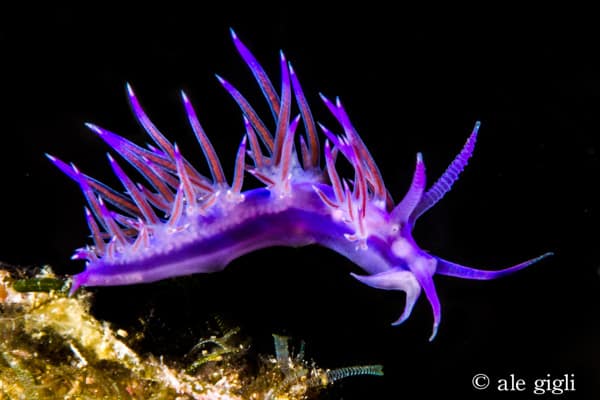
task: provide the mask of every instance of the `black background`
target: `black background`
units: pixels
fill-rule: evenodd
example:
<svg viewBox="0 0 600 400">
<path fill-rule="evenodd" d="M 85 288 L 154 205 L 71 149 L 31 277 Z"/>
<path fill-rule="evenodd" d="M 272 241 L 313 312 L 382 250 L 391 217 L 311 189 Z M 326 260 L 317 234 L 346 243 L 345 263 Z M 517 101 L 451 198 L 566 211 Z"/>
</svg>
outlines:
<svg viewBox="0 0 600 400">
<path fill-rule="evenodd" d="M 123 85 L 130 81 L 149 115 L 200 169 L 205 167 L 179 101 L 179 89 L 187 90 L 229 174 L 243 128 L 238 108 L 212 76 L 216 71 L 239 88 L 263 112 L 267 111 L 260 93 L 230 41 L 228 27 L 233 27 L 277 83 L 279 48 L 293 61 L 317 119 L 334 125 L 316 94 L 340 95 L 380 167 L 391 193 L 398 199 L 409 184 L 416 151 L 423 151 L 430 181 L 438 177 L 460 149 L 476 120 L 482 120 L 479 143 L 471 163 L 451 194 L 420 220 L 414 235 L 422 247 L 445 258 L 476 267 L 495 269 L 553 250 L 556 256 L 507 278 L 487 283 L 439 277 L 436 281 L 444 312 L 438 338 L 430 344 L 431 312 L 426 300 L 420 299 L 411 318 L 400 328 L 388 325 L 402 312 L 404 295 L 368 289 L 347 274 L 358 269 L 342 257 L 322 248 L 267 249 L 235 261 L 226 271 L 215 275 L 189 277 L 141 286 L 96 289 L 95 314 L 120 326 L 132 327 L 140 316 L 149 320 L 150 333 L 140 350 L 179 356 L 191 347 L 209 315 L 218 312 L 241 326 L 259 352 L 271 352 L 271 332 L 306 340 L 308 355 L 324 368 L 381 362 L 385 368 L 385 378 L 352 378 L 334 387 L 323 397 L 349 399 L 466 397 L 471 398 L 532 398 L 533 379 L 575 373 L 576 391 L 555 398 L 591 398 L 598 395 L 600 354 L 598 230 L 600 167 L 600 90 L 599 29 L 581 13 L 554 10 L 554 15 L 524 14 L 519 10 L 469 11 L 451 10 L 395 11 L 380 7 L 313 9 L 301 4 L 268 8 L 229 5 L 217 10 L 209 7 L 132 9 L 96 7 L 5 10 L 0 18 L 1 216 L 0 260 L 23 267 L 50 263 L 59 272 L 75 273 L 82 264 L 68 260 L 73 250 L 87 242 L 82 197 L 75 186 L 43 157 L 44 151 L 76 164 L 85 172 L 119 188 L 104 155 L 108 148 L 82 125 L 89 120 L 142 144 L 148 141 L 129 112 Z M 476 392 L 470 384 L 473 374 L 488 373 L 494 381 L 513 374 L 528 381 L 527 393 Z"/>
</svg>

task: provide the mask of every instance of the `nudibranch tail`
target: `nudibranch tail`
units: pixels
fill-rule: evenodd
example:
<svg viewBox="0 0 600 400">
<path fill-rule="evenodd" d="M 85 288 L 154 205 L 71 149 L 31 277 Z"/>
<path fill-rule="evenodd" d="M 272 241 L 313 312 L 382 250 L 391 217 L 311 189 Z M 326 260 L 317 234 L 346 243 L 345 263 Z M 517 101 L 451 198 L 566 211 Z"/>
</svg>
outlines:
<svg viewBox="0 0 600 400">
<path fill-rule="evenodd" d="M 428 254 L 417 245 L 412 235 L 415 221 L 449 191 L 472 156 L 480 124 L 476 124 L 465 145 L 440 178 L 427 190 L 425 165 L 421 153 L 417 154 L 414 174 L 409 188 L 402 201 L 394 202 L 373 157 L 351 121 L 339 97 L 332 101 L 321 94 L 322 101 L 342 129 L 338 134 L 316 122 L 295 70 L 281 51 L 279 59 L 281 82 L 279 92 L 258 61 L 232 30 L 231 35 L 236 49 L 252 73 L 268 105 L 274 121 L 265 122 L 244 96 L 228 81 L 217 75 L 218 80 L 240 108 L 242 133 L 230 179 L 187 94 L 181 91 L 184 111 L 208 165 L 209 176 L 202 175 L 184 156 L 182 150 L 162 133 L 146 114 L 130 84 L 126 84 L 127 96 L 134 116 L 154 143 L 142 147 L 106 129 L 90 123 L 85 125 L 137 171 L 138 183 L 115 157 L 108 155 L 109 164 L 124 188 L 124 192 L 116 191 L 52 155 L 46 155 L 56 167 L 78 184 L 86 200 L 85 215 L 93 243 L 77 250 L 72 258 L 86 260 L 85 270 L 73 278 L 72 293 L 80 286 L 122 285 L 149 282 L 182 275 L 220 271 L 234 259 L 255 250 L 272 246 L 302 246 L 317 244 L 331 249 L 354 262 L 366 275 L 351 274 L 361 282 L 377 289 L 405 291 L 406 295 L 404 311 L 393 324 L 397 325 L 408 319 L 422 290 L 432 307 L 434 323 L 431 339 L 435 338 L 441 319 L 441 306 L 433 280 L 435 273 L 469 279 L 493 279 L 519 270 L 539 261 L 550 253 L 499 271 L 483 271 L 456 264 Z M 244 190 L 244 172 L 255 176 L 262 186 Z M 336 164 L 340 154 L 351 166 L 351 176 L 344 176 Z M 323 167 L 317 125 L 326 137 L 323 146 Z"/>
</svg>

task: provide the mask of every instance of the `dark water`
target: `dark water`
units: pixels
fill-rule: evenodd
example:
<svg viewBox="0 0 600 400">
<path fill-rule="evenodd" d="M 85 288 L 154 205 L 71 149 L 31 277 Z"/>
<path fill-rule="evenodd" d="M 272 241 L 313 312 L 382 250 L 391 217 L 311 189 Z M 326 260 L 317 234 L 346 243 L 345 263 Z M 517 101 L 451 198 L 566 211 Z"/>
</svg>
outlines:
<svg viewBox="0 0 600 400">
<path fill-rule="evenodd" d="M 73 249 L 87 242 L 82 197 L 75 186 L 43 157 L 44 151 L 76 163 L 85 172 L 117 187 L 104 154 L 108 148 L 82 125 L 89 120 L 141 144 L 148 141 L 130 114 L 123 84 L 130 81 L 151 118 L 201 170 L 208 172 L 184 115 L 178 89 L 187 91 L 230 175 L 243 126 L 237 107 L 212 76 L 216 71 L 240 89 L 269 121 L 266 105 L 230 41 L 228 27 L 233 27 L 277 81 L 278 51 L 281 47 L 293 63 L 318 120 L 335 125 L 316 94 L 340 95 L 380 167 L 391 193 L 397 199 L 409 185 L 416 151 L 422 151 L 432 183 L 460 149 L 476 120 L 483 121 L 475 156 L 452 192 L 419 222 L 414 236 L 423 248 L 450 260 L 481 268 L 500 268 L 552 250 L 556 256 L 513 276 L 496 281 L 472 282 L 440 277 L 436 281 L 444 312 L 437 340 L 427 343 L 432 323 L 429 305 L 421 298 L 410 320 L 400 327 L 388 326 L 402 312 L 403 294 L 380 292 L 357 283 L 347 274 L 357 269 L 343 258 L 319 248 L 265 250 L 236 261 L 223 273 L 135 287 L 97 289 L 95 309 L 98 316 L 128 327 L 141 316 L 148 317 L 154 333 L 144 344 L 146 350 L 177 355 L 189 350 L 209 314 L 220 313 L 241 325 L 260 351 L 271 351 L 271 332 L 282 333 L 306 340 L 308 355 L 324 367 L 377 363 L 385 364 L 385 378 L 355 378 L 332 389 L 330 398 L 358 399 L 395 398 L 533 398 L 537 379 L 573 379 L 576 391 L 551 396 L 558 398 L 592 398 L 600 387 L 600 263 L 598 256 L 600 213 L 600 62 L 596 40 L 600 32 L 581 15 L 520 17 L 483 13 L 476 18 L 459 20 L 419 13 L 374 9 L 299 10 L 300 4 L 266 10 L 229 8 L 219 10 L 64 8 L 6 11 L 0 18 L 0 64 L 2 215 L 0 261 L 28 266 L 48 262 L 63 272 L 75 272 L 81 265 L 69 260 Z M 480 372 L 491 377 L 490 389 L 475 391 L 471 378 Z M 541 391 L 561 382 L 537 381 Z"/>
</svg>

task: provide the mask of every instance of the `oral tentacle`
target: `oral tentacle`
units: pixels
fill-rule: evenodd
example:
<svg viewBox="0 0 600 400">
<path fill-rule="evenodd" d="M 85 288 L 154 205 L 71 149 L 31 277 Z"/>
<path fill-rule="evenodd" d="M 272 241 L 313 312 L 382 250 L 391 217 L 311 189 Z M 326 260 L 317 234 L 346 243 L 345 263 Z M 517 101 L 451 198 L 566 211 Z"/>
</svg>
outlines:
<svg viewBox="0 0 600 400">
<path fill-rule="evenodd" d="M 436 257 L 437 261 L 437 269 L 436 273 L 443 275 L 474 280 L 488 280 L 495 279 L 506 276 L 530 266 L 554 254 L 551 251 L 513 266 L 497 270 L 484 270 L 472 268 L 448 261 L 438 257 Z"/>
</svg>

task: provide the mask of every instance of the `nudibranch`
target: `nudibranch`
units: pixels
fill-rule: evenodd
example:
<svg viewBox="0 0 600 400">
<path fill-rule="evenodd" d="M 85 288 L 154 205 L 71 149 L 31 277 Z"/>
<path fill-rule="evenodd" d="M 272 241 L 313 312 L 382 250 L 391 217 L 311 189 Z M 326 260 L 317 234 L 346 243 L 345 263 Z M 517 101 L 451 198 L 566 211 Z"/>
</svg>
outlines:
<svg viewBox="0 0 600 400">
<path fill-rule="evenodd" d="M 546 257 L 548 253 L 508 268 L 492 271 L 469 268 L 429 254 L 417 245 L 411 233 L 417 219 L 444 197 L 462 172 L 473 152 L 479 128 L 478 121 L 460 152 L 440 178 L 427 191 L 424 158 L 417 153 L 414 175 L 407 194 L 396 204 L 387 190 L 377 165 L 353 125 L 339 97 L 333 101 L 321 95 L 322 101 L 341 127 L 342 133 L 336 134 L 315 121 L 295 71 L 280 52 L 281 88 L 279 93 L 260 64 L 232 30 L 234 45 L 254 76 L 270 108 L 274 122 L 268 125 L 238 90 L 222 77 L 216 78 L 241 108 L 245 133 L 238 147 L 232 179 L 228 179 L 187 95 L 181 92 L 185 112 L 210 168 L 210 177 L 204 176 L 184 157 L 177 145 L 170 142 L 149 119 L 130 85 L 126 86 L 129 102 L 137 120 L 155 143 L 143 148 L 108 130 L 90 123 L 85 124 L 144 177 L 145 183 L 135 182 L 109 153 L 108 161 L 125 189 L 122 193 L 81 172 L 76 166 L 47 155 L 54 165 L 79 185 L 88 203 L 85 214 L 94 244 L 76 250 L 73 258 L 86 260 L 85 270 L 73 277 L 72 292 L 81 286 L 105 286 L 144 283 L 183 275 L 220 271 L 234 259 L 258 249 L 273 246 L 302 246 L 317 244 L 333 250 L 355 263 L 366 275 L 351 274 L 361 282 L 377 289 L 405 291 L 406 297 L 404 312 L 392 325 L 398 325 L 408 318 L 421 292 L 425 294 L 433 310 L 433 340 L 440 324 L 441 308 L 433 280 L 435 274 L 480 280 L 494 279 L 522 269 Z M 350 165 L 354 176 L 341 178 L 335 160 L 341 155 Z M 257 178 L 261 187 L 242 191 L 245 171 Z M 317 125 L 326 137 L 322 154 Z"/>
</svg>

